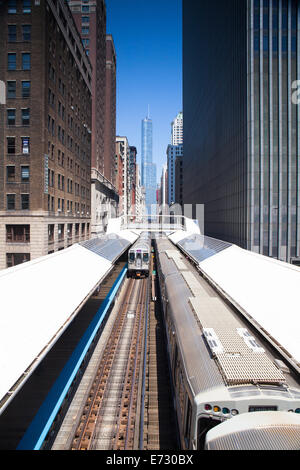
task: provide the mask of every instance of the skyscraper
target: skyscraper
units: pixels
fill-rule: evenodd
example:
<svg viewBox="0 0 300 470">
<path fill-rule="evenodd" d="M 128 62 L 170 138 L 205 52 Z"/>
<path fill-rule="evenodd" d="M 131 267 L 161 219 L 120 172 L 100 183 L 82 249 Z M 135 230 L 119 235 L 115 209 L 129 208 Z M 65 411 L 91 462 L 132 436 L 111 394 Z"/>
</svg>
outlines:
<svg viewBox="0 0 300 470">
<path fill-rule="evenodd" d="M 105 229 L 108 221 L 109 205 L 115 206 L 118 201 L 117 191 L 114 185 L 115 140 L 116 136 L 116 55 L 112 36 L 106 34 L 106 9 L 105 0 L 67 0 L 82 40 L 86 53 L 89 57 L 92 67 L 92 138 L 91 193 L 92 197 L 91 232 L 92 237 L 98 237 Z"/>
<path fill-rule="evenodd" d="M 61 250 L 75 243 L 90 237 L 91 207 L 91 134 L 92 112 L 92 88 L 91 84 L 92 66 L 86 54 L 67 3 L 63 0 L 41 2 L 0 2 L 0 76 L 7 86 L 6 107 L 1 105 L 0 124 L 0 196 L 0 269 Z"/>
<path fill-rule="evenodd" d="M 172 145 L 179 145 L 183 143 L 183 113 L 181 112 L 180 111 L 174 120 L 171 124 L 171 141 Z"/>
<path fill-rule="evenodd" d="M 141 151 L 141 174 L 142 172 L 141 182 L 145 189 L 145 203 L 148 213 L 152 212 L 151 211 L 151 205 L 156 204 L 156 165 L 152 162 L 153 154 L 153 136 L 152 121 L 148 115 L 142 122 Z"/>
<path fill-rule="evenodd" d="M 175 166 L 176 158 L 179 157 L 183 158 L 183 146 L 182 144 L 180 145 L 168 145 L 167 150 L 167 158 L 168 180 L 168 204 L 170 205 L 175 203 L 176 199 L 175 195 L 176 191 L 175 186 L 176 186 L 175 173 Z"/>
<path fill-rule="evenodd" d="M 195 2 L 191 0 L 183 0 L 183 7 L 183 94 L 185 123 L 184 132 L 184 203 L 205 203 L 205 234 L 236 243 L 256 252 L 291 262 L 300 257 L 300 209 L 299 205 L 300 183 L 299 175 L 300 121 L 299 107 L 292 102 L 293 82 L 300 78 L 299 2 L 295 0 L 217 0 L 210 2 Z"/>
</svg>

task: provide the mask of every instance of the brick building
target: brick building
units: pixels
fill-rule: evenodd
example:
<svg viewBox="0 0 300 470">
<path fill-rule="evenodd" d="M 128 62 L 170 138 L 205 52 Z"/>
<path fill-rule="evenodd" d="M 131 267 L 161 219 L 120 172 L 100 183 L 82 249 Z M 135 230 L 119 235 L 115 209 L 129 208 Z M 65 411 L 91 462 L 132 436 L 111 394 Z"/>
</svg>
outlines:
<svg viewBox="0 0 300 470">
<path fill-rule="evenodd" d="M 115 151 L 116 129 L 116 54 L 113 39 L 111 35 L 107 34 L 106 37 L 106 75 L 105 98 L 105 120 L 104 143 L 104 175 L 115 187 L 115 178 L 114 165 Z"/>
<path fill-rule="evenodd" d="M 96 237 L 102 234 L 106 228 L 110 212 L 117 204 L 119 200 L 113 179 L 114 175 L 115 140 L 116 136 L 116 57 L 112 37 L 106 34 L 106 6 L 104 0 L 68 0 L 69 5 L 86 51 L 92 66 L 92 144 L 91 177 L 92 208 L 91 213 L 91 236 Z"/>
<path fill-rule="evenodd" d="M 91 141 L 92 67 L 84 48 L 69 7 L 63 0 L 46 0 L 42 2 L 10 0 L 0 3 L 0 78 L 6 85 L 6 105 L 1 105 L 0 124 L 0 269 L 62 249 L 90 236 L 91 206 Z"/>
</svg>

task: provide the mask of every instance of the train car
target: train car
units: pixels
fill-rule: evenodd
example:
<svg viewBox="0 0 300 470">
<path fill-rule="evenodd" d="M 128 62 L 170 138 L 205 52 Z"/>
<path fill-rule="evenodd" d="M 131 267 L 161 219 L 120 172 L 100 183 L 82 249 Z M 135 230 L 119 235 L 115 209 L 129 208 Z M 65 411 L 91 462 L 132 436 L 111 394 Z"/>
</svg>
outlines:
<svg viewBox="0 0 300 470">
<path fill-rule="evenodd" d="M 129 250 L 128 255 L 128 267 L 127 276 L 135 278 L 144 278 L 149 276 L 150 263 L 151 251 L 151 235 L 147 232 L 143 232 L 139 238 L 135 243 Z"/>
<path fill-rule="evenodd" d="M 182 449 L 189 450 L 205 449 L 207 432 L 223 423 L 231 420 L 233 425 L 235 418 L 244 414 L 250 415 L 265 412 L 278 412 L 278 417 L 282 416 L 281 412 L 289 412 L 294 414 L 294 419 L 300 423 L 300 383 L 299 376 L 284 361 L 279 355 L 241 314 L 222 299 L 218 293 L 207 283 L 174 245 L 167 239 L 155 239 L 156 261 L 167 341 L 168 354 L 181 444 Z M 289 441 L 285 441 L 288 449 Z"/>
<path fill-rule="evenodd" d="M 266 411 L 268 412 L 256 412 L 249 414 L 244 414 L 237 416 L 233 419 L 224 422 L 210 430 L 206 435 L 205 450 L 230 450 L 234 449 L 239 450 L 300 450 L 300 418 L 296 413 L 286 412 Z"/>
</svg>

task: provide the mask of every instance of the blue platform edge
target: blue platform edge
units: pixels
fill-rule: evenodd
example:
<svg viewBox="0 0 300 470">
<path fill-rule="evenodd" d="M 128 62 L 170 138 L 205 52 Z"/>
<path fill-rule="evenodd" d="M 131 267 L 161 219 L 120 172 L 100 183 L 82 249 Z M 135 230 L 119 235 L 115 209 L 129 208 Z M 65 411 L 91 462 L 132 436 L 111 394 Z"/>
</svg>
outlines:
<svg viewBox="0 0 300 470">
<path fill-rule="evenodd" d="M 107 313 L 124 278 L 127 271 L 127 264 L 123 269 L 114 283 L 110 291 L 84 334 L 58 378 L 52 387 L 46 398 L 17 446 L 17 450 L 38 450 L 40 449 L 47 434 L 74 379 L 93 340 Z"/>
</svg>

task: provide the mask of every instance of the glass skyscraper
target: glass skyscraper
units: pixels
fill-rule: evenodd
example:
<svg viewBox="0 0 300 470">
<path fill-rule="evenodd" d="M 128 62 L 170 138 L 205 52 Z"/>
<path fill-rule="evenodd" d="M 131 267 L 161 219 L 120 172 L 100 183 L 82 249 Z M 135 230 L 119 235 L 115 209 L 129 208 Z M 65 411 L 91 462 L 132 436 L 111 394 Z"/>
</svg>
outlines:
<svg viewBox="0 0 300 470">
<path fill-rule="evenodd" d="M 142 126 L 141 141 L 142 145 L 141 158 L 141 183 L 145 190 L 145 202 L 147 210 L 150 215 L 151 212 L 151 205 L 156 204 L 156 165 L 152 162 L 153 154 L 153 135 L 152 120 L 148 117 L 142 120 Z"/>
<path fill-rule="evenodd" d="M 300 255 L 300 193 L 299 162 L 300 140 L 300 108 L 292 99 L 295 81 L 300 79 L 300 2 L 296 0 L 217 0 L 210 2 L 195 2 L 191 0 L 183 0 L 183 16 L 184 20 L 183 51 L 184 113 L 185 117 L 184 138 L 185 145 L 184 178 L 190 183 L 184 187 L 184 203 L 205 203 L 205 231 L 209 235 L 232 242 L 259 253 L 288 261 L 297 261 Z"/>
</svg>

